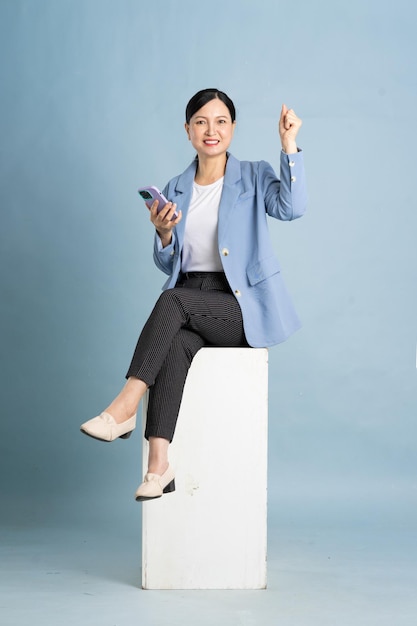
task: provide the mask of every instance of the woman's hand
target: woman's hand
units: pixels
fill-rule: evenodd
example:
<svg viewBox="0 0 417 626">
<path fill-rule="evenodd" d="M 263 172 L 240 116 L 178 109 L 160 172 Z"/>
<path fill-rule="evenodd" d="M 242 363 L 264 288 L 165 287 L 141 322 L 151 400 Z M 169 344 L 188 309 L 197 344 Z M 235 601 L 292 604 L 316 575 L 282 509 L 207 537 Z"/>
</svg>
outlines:
<svg viewBox="0 0 417 626">
<path fill-rule="evenodd" d="M 302 119 L 298 118 L 293 109 L 288 109 L 286 105 L 283 103 L 279 123 L 279 132 L 283 151 L 289 154 L 297 153 L 296 137 L 302 124 Z"/>
<path fill-rule="evenodd" d="M 159 202 L 155 200 L 150 209 L 150 219 L 154 226 L 161 240 L 162 245 L 164 248 L 170 244 L 172 239 L 172 229 L 182 220 L 182 213 L 180 210 L 177 218 L 173 220 L 176 204 L 168 202 L 158 214 L 157 210 Z"/>
</svg>

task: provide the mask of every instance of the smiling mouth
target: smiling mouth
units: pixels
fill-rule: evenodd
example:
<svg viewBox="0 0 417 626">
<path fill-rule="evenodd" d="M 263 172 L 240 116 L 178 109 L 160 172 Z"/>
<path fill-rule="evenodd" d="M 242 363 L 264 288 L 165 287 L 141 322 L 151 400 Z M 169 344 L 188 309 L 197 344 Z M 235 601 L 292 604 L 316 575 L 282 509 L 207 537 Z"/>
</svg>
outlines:
<svg viewBox="0 0 417 626">
<path fill-rule="evenodd" d="M 220 142 L 217 140 L 206 140 L 203 142 L 207 145 L 216 145 Z"/>
</svg>

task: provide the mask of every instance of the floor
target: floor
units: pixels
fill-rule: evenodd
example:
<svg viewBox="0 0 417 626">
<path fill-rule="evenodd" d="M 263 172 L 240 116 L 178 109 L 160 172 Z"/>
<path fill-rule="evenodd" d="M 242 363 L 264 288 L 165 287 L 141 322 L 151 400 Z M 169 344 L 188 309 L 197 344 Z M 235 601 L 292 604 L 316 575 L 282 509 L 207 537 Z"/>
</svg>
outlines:
<svg viewBox="0 0 417 626">
<path fill-rule="evenodd" d="M 102 527 L 99 532 L 88 525 L 47 527 L 43 525 L 27 527 L 1 528 L 0 595 L 0 623 L 4 626 L 28 626 L 33 623 L 48 626 L 130 626 L 137 624 L 144 626 L 276 626 L 414 626 L 417 622 L 417 575 L 416 562 L 417 546 L 415 529 L 394 527 L 385 524 L 318 526 L 304 527 L 300 524 L 275 525 L 272 520 L 269 526 L 268 589 L 261 591 L 145 591 L 140 588 L 140 528 L 119 530 Z"/>
</svg>

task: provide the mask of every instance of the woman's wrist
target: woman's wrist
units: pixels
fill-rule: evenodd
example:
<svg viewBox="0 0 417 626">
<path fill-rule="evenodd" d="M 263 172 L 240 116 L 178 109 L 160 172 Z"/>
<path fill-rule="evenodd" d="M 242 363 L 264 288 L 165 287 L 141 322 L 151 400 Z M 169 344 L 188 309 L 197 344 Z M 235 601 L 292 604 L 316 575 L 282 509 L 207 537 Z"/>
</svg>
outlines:
<svg viewBox="0 0 417 626">
<path fill-rule="evenodd" d="M 292 141 L 282 142 L 282 150 L 287 154 L 293 154 L 297 153 L 297 144 L 293 139 Z"/>
<path fill-rule="evenodd" d="M 166 247 L 171 243 L 172 239 L 172 234 L 171 230 L 169 233 L 162 233 L 158 230 L 156 231 L 160 239 L 162 247 L 164 248 Z"/>
</svg>

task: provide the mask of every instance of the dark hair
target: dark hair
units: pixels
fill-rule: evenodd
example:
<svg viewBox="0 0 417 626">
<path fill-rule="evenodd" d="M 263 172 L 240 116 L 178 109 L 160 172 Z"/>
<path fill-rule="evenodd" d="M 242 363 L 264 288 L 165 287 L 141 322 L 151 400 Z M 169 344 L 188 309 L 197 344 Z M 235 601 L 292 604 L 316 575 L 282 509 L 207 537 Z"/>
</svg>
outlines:
<svg viewBox="0 0 417 626">
<path fill-rule="evenodd" d="M 227 107 L 231 116 L 232 122 L 235 122 L 236 116 L 235 106 L 232 101 L 227 95 L 226 93 L 214 88 L 210 88 L 208 89 L 200 90 L 188 102 L 185 113 L 186 123 L 189 124 L 191 117 L 201 108 L 210 101 L 217 98 L 221 100 Z"/>
</svg>

